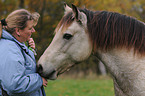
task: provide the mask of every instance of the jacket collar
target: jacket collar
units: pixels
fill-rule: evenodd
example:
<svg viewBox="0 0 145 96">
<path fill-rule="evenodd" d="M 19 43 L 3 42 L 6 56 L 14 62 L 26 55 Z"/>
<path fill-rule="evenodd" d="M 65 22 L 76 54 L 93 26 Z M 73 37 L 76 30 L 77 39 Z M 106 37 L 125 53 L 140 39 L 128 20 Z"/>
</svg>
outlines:
<svg viewBox="0 0 145 96">
<path fill-rule="evenodd" d="M 28 48 L 25 44 L 20 42 L 9 33 L 5 30 L 2 30 L 2 37 L 3 39 L 7 39 L 15 42 L 28 54 L 29 53 L 29 49 Z"/>
</svg>

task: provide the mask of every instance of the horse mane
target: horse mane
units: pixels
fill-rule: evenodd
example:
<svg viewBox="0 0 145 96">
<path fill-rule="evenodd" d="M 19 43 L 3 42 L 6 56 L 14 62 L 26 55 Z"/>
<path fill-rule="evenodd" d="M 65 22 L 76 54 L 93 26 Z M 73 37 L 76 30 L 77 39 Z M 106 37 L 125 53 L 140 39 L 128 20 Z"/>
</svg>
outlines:
<svg viewBox="0 0 145 96">
<path fill-rule="evenodd" d="M 144 54 L 145 56 L 145 24 L 142 22 L 135 19 L 135 18 L 124 15 L 114 12 L 101 11 L 96 13 L 95 13 L 92 19 L 92 15 L 88 23 L 88 27 L 89 35 L 91 39 L 93 46 L 95 52 L 98 48 L 102 50 L 107 50 L 112 49 L 116 47 L 120 47 L 120 48 L 124 47 L 128 49 L 134 48 L 134 52 L 136 53 Z"/>
<path fill-rule="evenodd" d="M 132 17 L 124 15 L 114 12 L 102 11 L 98 11 L 94 12 L 86 9 L 79 9 L 80 11 L 85 13 L 87 17 L 88 22 L 87 20 L 88 33 L 93 46 L 93 50 L 96 52 L 97 48 L 98 49 L 105 51 L 118 47 L 116 48 L 122 48 L 124 47 L 128 49 L 134 48 L 134 52 L 136 53 L 140 53 L 141 55 L 145 55 L 145 24 L 142 22 Z M 73 13 L 69 13 L 62 18 L 56 29 L 59 28 L 63 24 L 65 25 L 64 30 L 74 21 L 72 14 Z"/>
</svg>

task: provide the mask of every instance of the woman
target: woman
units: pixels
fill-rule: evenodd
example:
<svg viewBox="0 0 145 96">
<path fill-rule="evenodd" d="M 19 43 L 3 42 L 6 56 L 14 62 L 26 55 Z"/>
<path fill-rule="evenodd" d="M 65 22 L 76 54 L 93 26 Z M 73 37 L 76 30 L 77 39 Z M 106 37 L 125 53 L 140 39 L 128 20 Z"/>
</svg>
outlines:
<svg viewBox="0 0 145 96">
<path fill-rule="evenodd" d="M 35 18 L 35 14 L 31 14 L 31 13 L 24 9 L 21 9 L 17 10 L 8 15 L 6 19 L 1 20 L 0 27 L 0 33 L 2 33 L 0 41 L 0 62 L 1 60 L 0 67 L 0 86 L 2 87 L 3 93 L 4 94 L 5 93 L 9 96 L 45 96 L 45 93 L 43 88 L 42 85 L 47 86 L 47 82 L 45 78 L 41 77 L 37 72 L 36 74 L 36 63 L 34 55 L 34 53 L 26 47 L 24 42 L 30 41 L 28 42 L 31 44 L 29 45 L 34 47 L 34 43 L 32 39 L 30 39 L 31 36 L 33 32 L 35 32 L 34 26 L 35 26 L 37 19 Z"/>
</svg>

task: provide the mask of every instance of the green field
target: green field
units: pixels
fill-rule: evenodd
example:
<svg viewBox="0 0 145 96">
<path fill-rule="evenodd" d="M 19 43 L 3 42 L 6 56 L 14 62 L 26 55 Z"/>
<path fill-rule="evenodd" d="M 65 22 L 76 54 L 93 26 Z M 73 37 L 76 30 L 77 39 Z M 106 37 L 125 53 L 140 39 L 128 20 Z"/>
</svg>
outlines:
<svg viewBox="0 0 145 96">
<path fill-rule="evenodd" d="M 48 85 L 45 89 L 46 93 L 46 96 L 114 96 L 114 93 L 113 82 L 111 78 L 106 78 L 90 79 L 75 79 L 65 78 L 62 78 L 58 79 L 54 81 L 48 81 Z"/>
</svg>

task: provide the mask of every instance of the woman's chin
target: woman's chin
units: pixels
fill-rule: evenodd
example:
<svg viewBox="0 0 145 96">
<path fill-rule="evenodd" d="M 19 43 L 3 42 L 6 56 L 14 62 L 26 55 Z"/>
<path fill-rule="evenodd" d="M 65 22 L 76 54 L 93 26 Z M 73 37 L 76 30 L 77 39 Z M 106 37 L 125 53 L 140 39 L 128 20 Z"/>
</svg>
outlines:
<svg viewBox="0 0 145 96">
<path fill-rule="evenodd" d="M 32 36 L 29 36 L 26 41 L 29 41 L 31 37 Z"/>
</svg>

